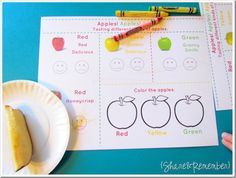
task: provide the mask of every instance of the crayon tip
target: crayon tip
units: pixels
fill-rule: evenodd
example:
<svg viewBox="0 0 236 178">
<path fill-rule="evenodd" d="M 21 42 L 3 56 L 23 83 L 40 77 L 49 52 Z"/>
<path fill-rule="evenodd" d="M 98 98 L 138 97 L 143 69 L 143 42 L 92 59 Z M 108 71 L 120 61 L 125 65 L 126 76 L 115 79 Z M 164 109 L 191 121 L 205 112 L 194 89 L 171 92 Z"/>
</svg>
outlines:
<svg viewBox="0 0 236 178">
<path fill-rule="evenodd" d="M 121 15 L 121 11 L 120 10 L 116 10 L 115 13 L 117 17 L 120 17 Z"/>
</svg>

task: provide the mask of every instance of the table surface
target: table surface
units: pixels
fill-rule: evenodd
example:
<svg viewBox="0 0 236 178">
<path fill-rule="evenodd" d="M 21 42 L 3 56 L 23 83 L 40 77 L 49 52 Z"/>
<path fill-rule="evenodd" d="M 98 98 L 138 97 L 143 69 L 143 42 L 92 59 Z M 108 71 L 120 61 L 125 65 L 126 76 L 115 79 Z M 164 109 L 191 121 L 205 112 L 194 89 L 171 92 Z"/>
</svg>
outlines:
<svg viewBox="0 0 236 178">
<path fill-rule="evenodd" d="M 170 170 L 161 168 L 161 163 L 168 164 L 172 163 L 172 168 L 176 164 L 192 164 L 196 163 L 211 164 L 225 164 L 230 165 L 230 169 L 207 169 L 195 170 L 197 174 L 232 174 L 232 153 L 221 144 L 221 132 L 232 132 L 232 110 L 216 111 L 217 126 L 219 142 L 219 146 L 183 148 L 169 148 L 147 149 L 110 150 L 80 151 L 67 151 L 59 165 L 55 168 L 51 174 L 165 174 L 194 174 L 194 169 L 173 169 Z M 182 6 L 195 6 L 199 7 L 199 3 L 139 3 L 134 3 L 3 3 L 3 25 L 2 29 L 3 33 L 2 37 L 3 39 L 3 82 L 20 79 L 37 81 L 38 75 L 38 62 L 39 50 L 40 28 L 40 20 L 41 16 L 114 16 L 114 11 L 118 9 L 125 9 L 130 10 L 135 9 L 140 10 L 147 9 L 151 5 Z"/>
</svg>

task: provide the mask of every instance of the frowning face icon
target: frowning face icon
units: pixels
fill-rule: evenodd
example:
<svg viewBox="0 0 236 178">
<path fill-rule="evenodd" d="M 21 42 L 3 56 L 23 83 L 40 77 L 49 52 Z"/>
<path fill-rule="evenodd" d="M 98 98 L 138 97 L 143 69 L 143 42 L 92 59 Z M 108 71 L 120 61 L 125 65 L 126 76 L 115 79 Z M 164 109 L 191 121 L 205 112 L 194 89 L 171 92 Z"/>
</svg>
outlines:
<svg viewBox="0 0 236 178">
<path fill-rule="evenodd" d="M 140 58 L 135 58 L 131 60 L 130 65 L 133 70 L 138 71 L 142 70 L 144 66 L 144 61 Z"/>
<path fill-rule="evenodd" d="M 193 58 L 186 58 L 183 63 L 184 68 L 189 71 L 190 71 L 194 70 L 197 66 L 197 61 Z"/>
<path fill-rule="evenodd" d="M 84 73 L 88 72 L 89 68 L 89 66 L 87 62 L 85 61 L 79 61 L 78 63 L 77 61 L 75 68 L 76 72 L 80 74 L 84 74 Z"/>
</svg>

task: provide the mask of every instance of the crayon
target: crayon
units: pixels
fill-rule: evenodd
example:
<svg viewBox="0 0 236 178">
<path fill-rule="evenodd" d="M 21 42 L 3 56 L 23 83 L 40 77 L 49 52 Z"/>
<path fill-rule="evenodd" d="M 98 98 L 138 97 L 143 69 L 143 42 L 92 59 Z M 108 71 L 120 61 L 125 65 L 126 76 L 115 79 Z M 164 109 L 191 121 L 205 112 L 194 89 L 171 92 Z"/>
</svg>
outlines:
<svg viewBox="0 0 236 178">
<path fill-rule="evenodd" d="M 160 22 L 162 18 L 163 17 L 158 17 L 150 21 L 144 23 L 139 26 L 127 31 L 114 36 L 113 37 L 114 40 L 117 41 L 118 41 L 127 37 L 140 31 L 147 29 L 156 24 Z"/>
<path fill-rule="evenodd" d="M 154 6 L 150 6 L 149 9 L 151 11 L 161 11 L 168 12 L 173 13 L 171 12 L 176 13 L 187 13 L 192 14 L 197 12 L 197 8 L 195 7 L 170 7 Z"/>
<path fill-rule="evenodd" d="M 115 12 L 117 17 L 167 17 L 169 14 L 167 12 L 159 11 L 124 11 L 118 10 Z"/>
</svg>

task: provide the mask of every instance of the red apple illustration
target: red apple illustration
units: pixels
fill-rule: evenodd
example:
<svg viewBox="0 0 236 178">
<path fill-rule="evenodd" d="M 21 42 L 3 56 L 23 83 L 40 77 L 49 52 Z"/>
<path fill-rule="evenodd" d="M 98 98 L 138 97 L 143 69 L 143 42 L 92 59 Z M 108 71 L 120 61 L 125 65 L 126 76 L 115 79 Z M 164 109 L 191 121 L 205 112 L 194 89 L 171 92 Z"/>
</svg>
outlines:
<svg viewBox="0 0 236 178">
<path fill-rule="evenodd" d="M 128 96 L 127 96 L 123 98 L 121 97 L 118 98 L 120 99 L 111 102 L 108 106 L 107 109 L 107 117 L 109 122 L 114 128 L 119 129 L 127 129 L 131 127 L 135 122 L 137 118 L 137 108 L 135 104 L 133 102 L 135 98 Z"/>
<path fill-rule="evenodd" d="M 202 121 L 204 116 L 204 109 L 203 104 L 198 100 L 202 97 L 194 94 L 190 96 L 186 95 L 184 99 L 182 99 L 178 100 L 175 105 L 174 108 L 175 117 L 180 124 L 186 127 L 195 127 L 199 125 Z"/>
<path fill-rule="evenodd" d="M 171 117 L 171 109 L 169 105 L 166 100 L 169 98 L 160 94 L 158 97 L 153 96 L 152 99 L 148 100 L 147 100 L 142 104 L 141 109 L 141 115 L 142 119 L 147 126 L 153 128 L 161 128 L 165 126 L 169 121 Z"/>
<path fill-rule="evenodd" d="M 60 37 L 54 37 L 52 40 L 52 44 L 55 50 L 58 51 L 59 51 L 63 50 L 64 46 L 64 38 Z"/>
</svg>

